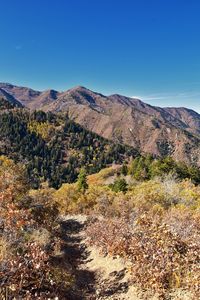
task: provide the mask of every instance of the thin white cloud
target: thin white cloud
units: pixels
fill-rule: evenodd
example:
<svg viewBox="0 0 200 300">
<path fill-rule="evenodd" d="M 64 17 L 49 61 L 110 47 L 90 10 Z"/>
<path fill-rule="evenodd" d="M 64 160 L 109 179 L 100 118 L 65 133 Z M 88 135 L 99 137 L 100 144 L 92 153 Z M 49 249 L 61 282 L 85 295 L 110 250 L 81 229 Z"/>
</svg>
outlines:
<svg viewBox="0 0 200 300">
<path fill-rule="evenodd" d="M 183 99 L 188 99 L 188 100 L 192 98 L 199 97 L 200 99 L 200 92 L 181 92 L 177 93 L 163 93 L 155 94 L 136 96 L 131 96 L 131 98 L 136 98 L 148 101 L 164 100 Z"/>
<path fill-rule="evenodd" d="M 166 107 L 170 106 L 171 107 L 186 107 L 194 110 L 199 113 L 200 113 L 200 106 L 199 102 L 200 98 L 200 92 L 194 91 L 182 91 L 184 92 L 170 93 L 157 93 L 146 95 L 134 96 L 131 98 L 137 98 L 142 100 L 143 101 L 155 106 Z"/>
</svg>

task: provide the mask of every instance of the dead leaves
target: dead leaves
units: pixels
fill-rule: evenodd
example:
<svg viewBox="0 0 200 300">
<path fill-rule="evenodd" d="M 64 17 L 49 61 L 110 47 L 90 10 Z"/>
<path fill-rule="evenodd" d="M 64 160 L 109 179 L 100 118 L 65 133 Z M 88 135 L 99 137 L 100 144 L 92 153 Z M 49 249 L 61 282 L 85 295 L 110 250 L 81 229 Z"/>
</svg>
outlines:
<svg viewBox="0 0 200 300">
<path fill-rule="evenodd" d="M 168 293 L 173 290 L 180 287 L 192 292 L 196 297 L 200 295 L 200 271 L 199 267 L 200 257 L 200 246 L 195 240 L 185 241 L 177 234 L 171 232 L 169 225 L 163 222 L 162 218 L 156 218 L 149 212 L 137 217 L 137 221 L 133 224 L 129 223 L 127 219 L 120 218 L 110 219 L 105 219 L 93 222 L 89 225 L 87 231 L 90 243 L 100 248 L 104 254 L 118 255 L 128 259 L 131 263 L 132 281 L 145 290 L 152 290 L 153 293 L 157 292 L 161 295 Z"/>
</svg>

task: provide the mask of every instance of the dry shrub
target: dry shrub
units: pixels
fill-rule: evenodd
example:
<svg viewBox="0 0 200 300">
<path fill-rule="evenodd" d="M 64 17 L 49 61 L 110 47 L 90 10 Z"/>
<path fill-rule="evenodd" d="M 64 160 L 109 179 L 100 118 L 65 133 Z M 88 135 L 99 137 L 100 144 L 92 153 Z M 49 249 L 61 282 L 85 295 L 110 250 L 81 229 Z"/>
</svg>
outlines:
<svg viewBox="0 0 200 300">
<path fill-rule="evenodd" d="M 84 213 L 88 214 L 94 211 L 98 214 L 101 214 L 105 216 L 124 216 L 125 214 L 129 214 L 134 210 L 140 211 L 140 213 L 147 212 L 153 208 L 157 213 L 161 213 L 162 210 L 167 210 L 173 207 L 180 206 L 189 207 L 192 209 L 200 209 L 200 188 L 191 183 L 191 181 L 186 180 L 179 182 L 171 176 L 168 176 L 162 180 L 158 178 L 143 182 L 135 182 L 130 188 L 126 194 L 119 192 L 116 193 L 110 190 L 109 187 L 104 185 L 90 184 L 85 193 L 79 192 L 76 184 L 63 184 L 61 188 L 53 193 L 54 200 L 59 204 L 61 214 L 72 213 Z M 107 169 L 103 172 L 114 171 Z M 101 172 L 97 174 L 99 176 Z"/>
<path fill-rule="evenodd" d="M 38 228 L 40 229 L 32 230 L 34 231 L 30 234 L 29 239 L 29 240 L 37 243 L 38 245 L 43 246 L 47 245 L 50 241 L 50 233 L 47 229 L 43 228 Z"/>
<path fill-rule="evenodd" d="M 133 282 L 145 290 L 151 290 L 153 293 L 158 292 L 163 298 L 173 290 L 179 288 L 184 288 L 193 294 L 195 299 L 200 296 L 200 285 L 199 287 L 200 277 L 199 263 L 200 257 L 200 246 L 196 239 L 197 236 L 195 235 L 189 239 L 184 239 L 172 230 L 163 217 L 150 212 L 142 215 L 143 216 L 136 215 L 129 219 L 117 218 L 111 220 L 106 219 L 94 222 L 88 227 L 87 232 L 91 243 L 97 246 L 105 253 L 122 256 L 131 262 L 131 270 Z M 193 223 L 197 222 L 193 218 Z M 181 220 L 184 224 L 185 219 Z"/>
<path fill-rule="evenodd" d="M 25 182 L 25 174 L 22 167 L 5 158 L 0 157 L 0 291 L 9 290 L 9 297 L 13 299 L 54 299 L 57 297 L 63 299 L 68 291 L 68 287 L 71 283 L 70 274 L 67 270 L 62 270 L 61 266 L 56 266 L 56 270 L 54 270 L 52 259 L 61 244 L 60 239 L 54 236 L 56 232 L 55 226 L 59 226 L 57 222 L 58 218 L 58 212 L 57 203 L 53 200 L 50 189 L 44 189 L 37 191 L 31 191 L 29 195 Z M 67 282 L 63 283 L 64 275 Z"/>
<path fill-rule="evenodd" d="M 109 181 L 113 182 L 113 179 L 117 172 L 119 172 L 121 167 L 117 165 L 111 167 L 102 169 L 101 171 L 95 174 L 89 175 L 88 178 L 88 184 L 91 185 L 104 185 L 106 183 L 110 183 Z"/>
</svg>

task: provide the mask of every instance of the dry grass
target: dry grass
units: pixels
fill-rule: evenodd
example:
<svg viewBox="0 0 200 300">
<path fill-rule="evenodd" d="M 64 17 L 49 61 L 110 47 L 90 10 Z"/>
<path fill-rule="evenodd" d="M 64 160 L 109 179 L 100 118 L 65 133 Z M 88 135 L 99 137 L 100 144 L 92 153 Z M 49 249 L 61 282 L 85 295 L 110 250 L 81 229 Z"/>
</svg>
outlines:
<svg viewBox="0 0 200 300">
<path fill-rule="evenodd" d="M 1 262 L 6 259 L 8 258 L 9 248 L 9 244 L 7 240 L 3 237 L 0 237 L 0 262 Z"/>
<path fill-rule="evenodd" d="M 48 230 L 44 228 L 39 228 L 41 229 L 35 230 L 31 233 L 30 238 L 31 241 L 35 242 L 41 246 L 44 246 L 50 242 L 50 234 Z"/>
<path fill-rule="evenodd" d="M 93 174 L 88 176 L 88 184 L 91 185 L 102 185 L 106 183 L 108 184 L 113 182 L 113 177 L 114 179 L 116 174 L 121 168 L 121 166 L 119 165 L 115 165 L 113 166 L 108 168 L 102 169 L 99 173 Z"/>
</svg>

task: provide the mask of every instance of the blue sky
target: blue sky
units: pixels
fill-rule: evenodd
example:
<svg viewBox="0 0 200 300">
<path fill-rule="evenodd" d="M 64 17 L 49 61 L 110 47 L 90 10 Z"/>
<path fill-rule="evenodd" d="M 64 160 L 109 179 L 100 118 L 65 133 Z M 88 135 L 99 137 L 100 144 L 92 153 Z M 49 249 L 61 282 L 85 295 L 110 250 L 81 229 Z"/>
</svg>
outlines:
<svg viewBox="0 0 200 300">
<path fill-rule="evenodd" d="M 0 81 L 27 86 L 41 90 L 51 88 L 59 90 L 65 90 L 73 86 L 81 85 L 106 94 L 119 93 L 129 96 L 138 96 L 150 104 L 164 106 L 185 106 L 200 110 L 200 0 L 122 0 L 34 0 L 0 0 L 1 17 L 0 22 Z"/>
</svg>

